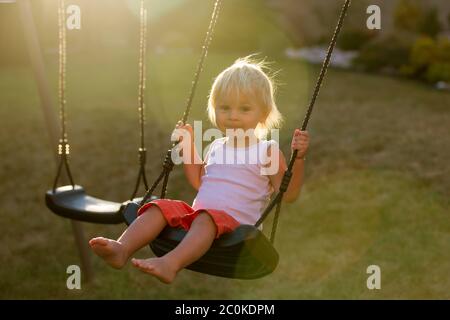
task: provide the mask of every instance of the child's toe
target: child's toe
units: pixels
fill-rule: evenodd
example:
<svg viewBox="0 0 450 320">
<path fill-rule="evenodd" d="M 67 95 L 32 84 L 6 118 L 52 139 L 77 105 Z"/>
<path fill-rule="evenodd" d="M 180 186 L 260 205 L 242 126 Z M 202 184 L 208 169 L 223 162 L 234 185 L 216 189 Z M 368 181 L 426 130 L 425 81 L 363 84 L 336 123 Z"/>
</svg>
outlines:
<svg viewBox="0 0 450 320">
<path fill-rule="evenodd" d="M 134 257 L 131 261 L 134 266 L 140 268 L 141 268 L 142 264 L 142 261 L 140 259 L 136 259 Z"/>
<path fill-rule="evenodd" d="M 92 240 L 95 245 L 103 245 L 103 246 L 108 244 L 108 240 L 106 238 L 100 237 L 99 237 L 92 239 Z"/>
</svg>

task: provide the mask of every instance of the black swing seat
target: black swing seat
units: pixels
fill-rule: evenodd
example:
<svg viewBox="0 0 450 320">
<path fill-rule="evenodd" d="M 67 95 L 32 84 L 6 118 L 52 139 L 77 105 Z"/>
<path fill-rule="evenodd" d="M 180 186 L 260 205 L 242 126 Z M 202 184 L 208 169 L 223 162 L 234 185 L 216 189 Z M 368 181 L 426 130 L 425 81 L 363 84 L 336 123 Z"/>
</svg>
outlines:
<svg viewBox="0 0 450 320">
<path fill-rule="evenodd" d="M 51 190 L 47 191 L 45 197 L 47 207 L 57 215 L 79 221 L 103 224 L 118 224 L 124 222 L 121 212 L 122 203 L 118 203 L 104 200 L 92 197 L 86 194 L 84 188 L 78 185 L 68 185 L 66 186 L 58 187 L 55 191 Z"/>
<path fill-rule="evenodd" d="M 199 260 L 187 267 L 187 269 L 207 274 L 229 278 L 244 279 L 256 279 L 272 273 L 275 269 L 278 263 L 279 258 L 278 254 L 270 242 L 259 229 L 252 225 L 240 225 L 237 229 L 232 232 L 222 235 L 220 238 L 215 240 L 209 251 Z M 180 228 L 166 227 L 157 238 L 149 246 L 156 256 L 162 256 L 176 247 L 186 234 L 185 230 Z M 130 201 L 126 205 L 123 210 L 124 220 L 129 225 L 137 218 L 138 203 Z"/>
</svg>

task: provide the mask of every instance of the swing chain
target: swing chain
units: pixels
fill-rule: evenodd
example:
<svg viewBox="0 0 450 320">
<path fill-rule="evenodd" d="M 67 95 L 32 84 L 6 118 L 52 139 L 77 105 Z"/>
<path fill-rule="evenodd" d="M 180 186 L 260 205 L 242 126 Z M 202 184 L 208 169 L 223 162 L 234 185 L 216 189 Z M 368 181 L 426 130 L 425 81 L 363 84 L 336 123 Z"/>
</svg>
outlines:
<svg viewBox="0 0 450 320">
<path fill-rule="evenodd" d="M 139 148 L 139 161 L 142 167 L 143 166 L 144 166 L 146 162 L 146 156 L 147 152 L 146 148 Z"/>
<path fill-rule="evenodd" d="M 70 147 L 67 136 L 66 127 L 66 113 L 65 109 L 66 103 L 66 94 L 65 90 L 66 84 L 66 53 L 67 49 L 66 44 L 66 32 L 64 20 L 64 12 L 65 4 L 64 0 L 60 0 L 58 7 L 58 27 L 59 49 L 58 51 L 59 55 L 59 79 L 58 83 L 59 89 L 59 103 L 60 125 L 60 137 L 57 149 L 59 157 L 59 162 L 53 185 L 53 192 L 56 192 L 58 183 L 63 167 L 66 169 L 66 173 L 73 188 L 75 188 L 75 184 L 69 167 L 68 156 L 70 152 Z"/>
<path fill-rule="evenodd" d="M 172 149 L 169 149 L 166 154 L 163 164 L 164 171 L 169 172 L 171 172 L 174 166 L 174 164 L 172 160 L 171 153 L 172 155 Z"/>
<path fill-rule="evenodd" d="M 212 41 L 215 27 L 217 22 L 222 2 L 222 0 L 216 0 L 206 36 L 203 43 L 201 56 L 199 61 L 197 67 L 187 101 L 184 113 L 180 121 L 185 124 L 189 116 L 192 105 L 193 98 L 196 91 L 200 76 L 203 70 L 203 66 L 208 52 L 209 47 Z M 177 146 L 179 142 L 174 142 L 171 147 L 167 152 L 163 164 L 163 170 L 150 188 L 146 192 L 140 204 L 141 207 L 147 200 L 151 199 L 153 192 L 158 184 L 163 180 L 161 195 L 162 199 L 165 196 L 168 182 L 169 176 L 174 166 L 171 156 L 173 148 Z"/>
<path fill-rule="evenodd" d="M 181 121 L 185 124 L 189 116 L 191 110 L 192 104 L 197 87 L 201 73 L 202 73 L 205 60 L 207 56 L 210 45 L 213 39 L 213 36 L 222 4 L 222 0 L 216 0 L 214 6 L 213 11 L 206 35 L 202 46 L 202 50 L 200 58 L 198 62 L 193 81 L 191 82 L 191 86 L 186 105 Z"/>
<path fill-rule="evenodd" d="M 351 0 L 346 0 L 341 10 L 340 16 L 327 51 L 327 54 L 321 68 L 319 76 L 316 82 L 315 88 L 302 124 L 301 129 L 303 132 L 306 128 L 321 87 L 326 74 L 335 45 L 349 7 L 351 3 Z M 275 197 L 269 204 L 261 215 L 260 219 L 256 222 L 255 227 L 260 226 L 274 207 L 276 206 L 276 210 L 272 229 L 271 240 L 272 244 L 274 241 L 278 220 L 278 216 L 281 208 L 282 198 L 288 187 L 292 174 L 292 169 L 297 156 L 298 150 L 294 150 L 291 155 L 288 167 L 283 177 L 278 194 Z"/>
<path fill-rule="evenodd" d="M 142 178 L 146 190 L 148 189 L 148 185 L 145 168 L 146 160 L 145 135 L 145 101 L 144 96 L 146 85 L 146 65 L 145 60 L 147 44 L 146 40 L 147 28 L 147 11 L 145 8 L 144 0 L 141 0 L 140 12 L 139 57 L 139 75 L 138 98 L 138 106 L 140 130 L 140 147 L 138 150 L 138 154 L 140 166 L 133 193 L 130 198 L 130 200 L 135 198 L 139 188 L 141 179 Z"/>
<path fill-rule="evenodd" d="M 68 142 L 67 138 L 63 138 L 65 139 L 59 139 L 58 150 L 58 155 L 64 155 L 62 154 L 69 155 L 70 153 L 70 146 Z"/>
<path fill-rule="evenodd" d="M 291 179 L 292 177 L 292 171 L 288 170 L 286 170 L 283 176 L 282 181 L 280 185 L 279 191 L 284 194 L 287 190 Z"/>
</svg>

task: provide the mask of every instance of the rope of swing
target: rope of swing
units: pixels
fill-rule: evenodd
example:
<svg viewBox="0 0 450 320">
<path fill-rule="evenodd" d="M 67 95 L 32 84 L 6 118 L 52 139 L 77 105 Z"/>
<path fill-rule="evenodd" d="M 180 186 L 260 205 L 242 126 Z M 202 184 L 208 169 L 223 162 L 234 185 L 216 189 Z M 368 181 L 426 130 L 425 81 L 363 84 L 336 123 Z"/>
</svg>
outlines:
<svg viewBox="0 0 450 320">
<path fill-rule="evenodd" d="M 302 124 L 301 129 L 302 131 L 306 130 L 308 123 L 325 76 L 328 69 L 332 53 L 349 7 L 351 0 L 346 0 L 341 10 L 338 22 L 329 45 L 326 56 L 322 65 L 320 73 L 316 82 L 315 87 Z M 255 227 L 259 227 L 263 221 L 264 221 L 276 205 L 276 209 L 274 217 L 270 240 L 272 244 L 274 243 L 281 205 L 283 196 L 289 185 L 292 174 L 292 169 L 297 156 L 298 150 L 294 150 L 291 154 L 288 167 L 284 174 L 279 190 L 277 194 L 264 211 L 259 220 L 256 222 Z"/>
<path fill-rule="evenodd" d="M 187 100 L 185 110 L 182 117 L 181 122 L 185 124 L 189 116 L 200 76 L 202 72 L 205 60 L 207 56 L 217 22 L 222 2 L 222 0 L 216 0 L 205 38 L 203 43 L 201 55 L 197 65 L 197 67 Z M 172 150 L 179 143 L 175 141 L 167 152 L 163 164 L 163 168 L 161 172 L 150 188 L 147 189 L 146 193 L 140 203 L 141 206 L 149 200 L 159 183 L 163 180 L 160 198 L 165 198 L 169 177 L 174 165 L 174 164 L 171 158 Z"/>
<path fill-rule="evenodd" d="M 140 25 L 139 58 L 139 76 L 138 99 L 139 122 L 140 126 L 140 146 L 138 150 L 139 158 L 139 171 L 134 190 L 130 198 L 131 201 L 137 194 L 140 185 L 141 177 L 142 179 L 146 190 L 149 190 L 145 167 L 146 163 L 146 153 L 147 151 L 145 147 L 145 105 L 144 96 L 146 85 L 146 55 L 147 43 L 146 39 L 147 33 L 147 11 L 144 6 L 144 0 L 141 0 L 140 13 Z"/>
<path fill-rule="evenodd" d="M 59 109 L 60 123 L 60 137 L 57 150 L 60 159 L 53 185 L 53 192 L 57 191 L 56 190 L 63 166 L 65 167 L 67 175 L 72 186 L 74 189 L 75 185 L 74 180 L 69 167 L 68 156 L 70 152 L 70 147 L 66 130 L 66 113 L 65 109 L 66 101 L 65 95 L 66 79 L 66 32 L 64 16 L 65 14 L 65 5 L 64 0 L 60 0 L 58 10 L 58 23 L 59 45 L 59 75 L 58 79 L 59 85 L 59 103 L 60 111 Z"/>
</svg>

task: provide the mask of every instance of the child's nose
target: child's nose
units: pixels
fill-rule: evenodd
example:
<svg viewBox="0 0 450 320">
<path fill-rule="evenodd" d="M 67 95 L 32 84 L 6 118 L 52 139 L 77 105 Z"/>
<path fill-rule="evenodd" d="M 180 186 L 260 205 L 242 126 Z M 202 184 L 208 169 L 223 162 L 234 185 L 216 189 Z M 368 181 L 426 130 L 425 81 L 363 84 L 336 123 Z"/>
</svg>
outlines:
<svg viewBox="0 0 450 320">
<path fill-rule="evenodd" d="M 237 120 L 238 116 L 237 111 L 235 110 L 230 110 L 229 115 L 229 119 L 232 120 Z"/>
</svg>

